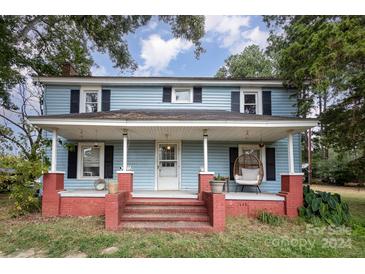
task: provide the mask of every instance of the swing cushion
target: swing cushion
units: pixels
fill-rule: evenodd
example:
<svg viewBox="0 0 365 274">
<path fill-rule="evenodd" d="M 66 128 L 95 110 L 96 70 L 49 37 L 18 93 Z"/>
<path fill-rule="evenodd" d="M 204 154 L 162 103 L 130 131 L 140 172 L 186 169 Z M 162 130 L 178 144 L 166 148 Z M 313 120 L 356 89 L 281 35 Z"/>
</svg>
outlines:
<svg viewBox="0 0 365 274">
<path fill-rule="evenodd" d="M 235 180 L 236 183 L 242 185 L 258 185 L 260 176 L 259 173 L 259 169 L 249 169 L 243 168 L 241 169 L 242 175 L 243 176 L 237 175 L 234 176 Z"/>
</svg>

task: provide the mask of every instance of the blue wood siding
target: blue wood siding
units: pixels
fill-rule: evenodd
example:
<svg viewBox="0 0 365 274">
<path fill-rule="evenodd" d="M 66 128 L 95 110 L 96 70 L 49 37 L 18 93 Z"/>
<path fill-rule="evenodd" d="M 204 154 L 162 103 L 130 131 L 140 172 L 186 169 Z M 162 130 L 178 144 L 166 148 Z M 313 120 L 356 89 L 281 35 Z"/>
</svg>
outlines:
<svg viewBox="0 0 365 274">
<path fill-rule="evenodd" d="M 130 141 L 128 151 L 128 164 L 134 171 L 134 190 L 154 190 L 155 184 L 155 141 Z M 203 141 L 182 141 L 181 162 L 181 189 L 186 190 L 198 190 L 198 174 L 203 164 Z M 237 147 L 241 142 L 224 142 L 212 141 L 208 143 L 208 157 L 209 171 L 225 176 L 229 176 L 229 147 Z M 262 190 L 269 192 L 279 192 L 281 187 L 280 178 L 280 174 L 288 172 L 288 160 L 287 139 L 283 139 L 271 144 L 267 144 L 268 147 L 274 147 L 276 152 L 276 181 L 262 182 Z M 67 151 L 62 145 L 58 144 L 57 163 L 57 171 L 65 171 L 65 189 L 83 189 L 93 188 L 93 180 L 81 179 L 67 179 L 67 163 L 68 155 Z M 114 145 L 114 179 L 116 179 L 116 173 L 122 165 L 122 146 L 120 141 L 105 142 L 105 145 Z M 300 172 L 301 168 L 300 141 L 300 135 L 296 135 L 294 138 L 295 151 L 294 149 L 295 169 L 296 172 Z M 235 186 L 231 183 L 232 191 Z M 48 154 L 50 158 L 50 152 L 48 149 Z"/>
<path fill-rule="evenodd" d="M 185 109 L 199 109 L 222 110 L 231 111 L 231 91 L 240 89 L 237 87 L 202 87 L 202 103 L 182 104 L 162 103 L 162 87 L 145 86 L 141 87 L 135 86 L 124 87 L 103 87 L 111 90 L 111 110 L 128 109 L 172 109 L 176 108 Z M 76 86 L 47 86 L 45 90 L 45 115 L 58 114 L 70 113 L 70 90 L 81 88 Z M 272 93 L 272 115 L 289 116 L 294 116 L 296 113 L 296 98 L 289 96 L 293 93 L 285 89 L 275 88 L 268 88 Z"/>
</svg>

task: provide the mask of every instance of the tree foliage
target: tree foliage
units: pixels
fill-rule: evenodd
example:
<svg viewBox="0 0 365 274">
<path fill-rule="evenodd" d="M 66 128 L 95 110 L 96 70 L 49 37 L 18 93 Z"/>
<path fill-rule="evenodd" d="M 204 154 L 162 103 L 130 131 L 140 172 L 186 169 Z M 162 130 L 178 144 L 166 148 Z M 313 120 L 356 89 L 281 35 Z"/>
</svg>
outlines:
<svg viewBox="0 0 365 274">
<path fill-rule="evenodd" d="M 365 16 L 265 16 L 264 19 L 271 32 L 269 39 L 269 51 L 278 55 L 278 65 L 281 77 L 288 80 L 287 83 L 298 88 L 299 104 L 302 116 L 306 116 L 313 108 L 316 98 L 320 98 L 324 105 L 322 112 L 319 118 L 323 127 L 321 139 L 326 145 L 334 147 L 337 151 L 358 150 L 365 154 L 365 110 L 364 106 L 365 90 Z"/>
<path fill-rule="evenodd" d="M 73 64 L 80 75 L 89 75 L 91 67 L 94 63 L 92 52 L 107 53 L 116 68 L 122 71 L 136 69 L 136 65 L 129 52 L 126 38 L 127 34 L 133 33 L 139 28 L 147 24 L 153 16 L 49 16 L 37 15 L 35 16 L 0 16 L 0 105 L 8 107 L 17 107 L 11 103 L 8 91 L 17 84 L 24 83 L 25 78 L 21 71 L 25 71 L 39 75 L 49 75 L 56 76 L 61 74 L 61 67 L 64 62 L 69 62 Z M 204 16 L 159 16 L 158 19 L 170 25 L 173 36 L 183 38 L 193 42 L 195 46 L 195 53 L 197 57 L 203 52 L 200 40 L 204 34 Z"/>
<path fill-rule="evenodd" d="M 240 54 L 236 54 L 232 55 L 225 60 L 223 65 L 217 72 L 215 76 L 219 78 L 234 78 L 257 77 L 268 77 L 275 76 L 276 72 L 275 67 L 275 63 L 274 59 L 270 57 L 262 50 L 256 45 L 252 45 L 245 48 Z"/>
</svg>

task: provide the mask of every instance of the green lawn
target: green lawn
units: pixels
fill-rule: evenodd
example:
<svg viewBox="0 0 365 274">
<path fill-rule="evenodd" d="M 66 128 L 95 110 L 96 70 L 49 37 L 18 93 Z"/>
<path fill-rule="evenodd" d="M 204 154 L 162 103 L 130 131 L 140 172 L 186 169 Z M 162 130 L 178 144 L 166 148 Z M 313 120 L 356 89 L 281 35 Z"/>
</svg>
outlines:
<svg viewBox="0 0 365 274">
<path fill-rule="evenodd" d="M 353 218 L 353 223 L 349 230 L 336 231 L 336 235 L 332 230 L 315 231 L 309 229 L 305 223 L 299 219 L 293 220 L 286 220 L 278 226 L 264 224 L 255 219 L 247 218 L 228 218 L 226 232 L 213 234 L 128 231 L 112 232 L 105 231 L 103 227 L 103 218 L 90 217 L 78 218 L 42 218 L 38 213 L 15 219 L 10 218 L 7 212 L 9 206 L 9 202 L 6 196 L 0 196 L 0 256 L 64 257 L 69 255 L 74 256 L 81 255 L 91 257 L 250 257 L 365 257 L 365 191 L 361 190 L 345 188 L 333 188 L 325 190 L 335 191 L 342 194 L 344 199 L 348 201 Z M 109 247 L 115 247 L 116 252 L 108 255 L 102 255 L 102 250 Z M 326 187 L 315 187 L 322 189 Z"/>
</svg>

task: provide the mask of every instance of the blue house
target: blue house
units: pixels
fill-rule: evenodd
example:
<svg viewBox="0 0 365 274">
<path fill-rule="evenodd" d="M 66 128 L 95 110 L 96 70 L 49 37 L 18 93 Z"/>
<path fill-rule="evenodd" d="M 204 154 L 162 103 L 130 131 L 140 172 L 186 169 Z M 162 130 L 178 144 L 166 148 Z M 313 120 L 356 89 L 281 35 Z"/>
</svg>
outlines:
<svg viewBox="0 0 365 274">
<path fill-rule="evenodd" d="M 253 154 L 262 162 L 263 175 L 260 187 L 263 194 L 273 195 L 282 191 L 281 174 L 297 174 L 301 172 L 301 156 L 300 133 L 316 125 L 316 120 L 298 118 L 295 91 L 284 86 L 282 80 L 265 78 L 245 79 L 219 79 L 206 77 L 38 77 L 33 80 L 41 83 L 45 88 L 44 105 L 44 116 L 30 117 L 31 123 L 46 130 L 48 138 L 53 138 L 53 144 L 50 153 L 52 160 L 51 172 L 64 172 L 64 193 L 75 193 L 80 190 L 94 190 L 94 181 L 101 178 L 109 181 L 118 180 L 118 174 L 133 174 L 132 184 L 129 190 L 133 197 L 163 197 L 169 193 L 174 193 L 177 198 L 193 198 L 199 191 L 199 175 L 219 175 L 227 177 L 230 183 L 226 198 L 241 188 L 236 188 L 233 166 L 238 156 L 247 153 Z M 256 190 L 248 187 L 245 192 Z"/>
</svg>

